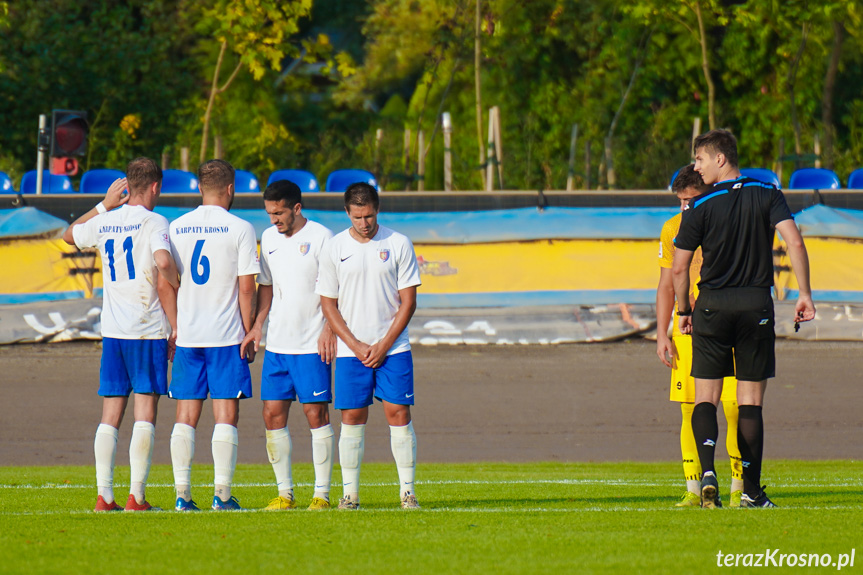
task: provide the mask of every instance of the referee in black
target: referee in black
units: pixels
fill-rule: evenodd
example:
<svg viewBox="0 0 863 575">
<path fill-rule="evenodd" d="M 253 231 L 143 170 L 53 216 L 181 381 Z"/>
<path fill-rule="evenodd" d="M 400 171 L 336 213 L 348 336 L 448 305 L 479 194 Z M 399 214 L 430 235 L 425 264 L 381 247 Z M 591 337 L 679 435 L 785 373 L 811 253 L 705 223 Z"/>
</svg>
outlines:
<svg viewBox="0 0 863 575">
<path fill-rule="evenodd" d="M 695 139 L 696 169 L 710 189 L 691 201 L 683 216 L 675 246 L 672 274 L 678 306 L 687 306 L 678 310 L 681 332 L 693 334 L 692 376 L 695 380 L 695 405 L 692 417 L 692 425 L 702 469 L 702 508 L 721 507 L 714 465 L 714 452 L 718 435 L 717 410 L 724 376 L 736 376 L 739 409 L 738 438 L 743 467 L 744 487 L 740 507 L 775 507 L 760 485 L 763 447 L 762 406 L 767 379 L 775 376 L 774 311 L 771 290 L 774 278 L 772 248 L 775 228 L 785 241 L 799 288 L 799 296 L 795 309 L 795 321 L 808 321 L 814 318 L 815 310 L 811 295 L 808 254 L 781 190 L 772 185 L 741 176 L 738 166 L 736 138 L 727 130 L 712 130 Z M 703 255 L 698 297 L 693 310 L 689 308 L 689 268 L 694 252 L 700 245 Z"/>
</svg>

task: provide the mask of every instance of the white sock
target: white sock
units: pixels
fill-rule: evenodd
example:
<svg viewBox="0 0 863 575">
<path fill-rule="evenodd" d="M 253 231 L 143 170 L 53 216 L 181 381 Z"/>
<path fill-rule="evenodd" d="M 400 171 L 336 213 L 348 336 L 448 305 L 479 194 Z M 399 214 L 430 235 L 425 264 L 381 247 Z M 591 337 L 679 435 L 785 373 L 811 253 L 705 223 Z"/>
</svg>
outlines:
<svg viewBox="0 0 863 575">
<path fill-rule="evenodd" d="M 212 450 L 214 465 L 214 474 L 215 494 L 223 501 L 229 500 L 231 496 L 231 487 L 236 464 L 238 445 L 238 432 L 235 426 L 216 423 L 212 438 Z"/>
<path fill-rule="evenodd" d="M 743 491 L 744 484 L 743 479 L 732 478 L 730 488 L 730 492 L 739 491 Z"/>
<path fill-rule="evenodd" d="M 273 468 L 276 478 L 279 495 L 283 497 L 293 498 L 292 466 L 291 465 L 292 443 L 289 431 L 287 427 L 275 430 L 266 430 L 266 447 L 269 460 Z"/>
<path fill-rule="evenodd" d="M 191 466 L 195 451 L 195 428 L 181 423 L 176 423 L 172 432 L 170 445 L 174 479 L 177 496 L 187 501 L 191 500 Z"/>
<path fill-rule="evenodd" d="M 339 458 L 342 471 L 344 496 L 350 496 L 353 501 L 359 502 L 359 487 L 360 469 L 364 452 L 364 440 L 365 424 L 355 425 L 341 424 L 339 447 Z"/>
<path fill-rule="evenodd" d="M 333 454 L 335 450 L 335 440 L 333 427 L 330 423 L 319 428 L 311 429 L 312 443 L 312 452 L 315 471 L 315 480 L 314 497 L 320 498 L 329 501 L 329 494 L 334 461 Z"/>
<path fill-rule="evenodd" d="M 699 494 L 700 492 L 700 482 L 697 480 L 686 480 L 687 491 L 692 493 Z"/>
<path fill-rule="evenodd" d="M 113 485 L 113 476 L 114 466 L 118 436 L 118 429 L 106 424 L 100 424 L 97 428 L 94 443 L 94 447 L 96 475 L 98 494 L 102 496 L 106 503 L 114 502 Z"/>
<path fill-rule="evenodd" d="M 414 486 L 416 463 L 416 450 L 417 446 L 416 437 L 411 421 L 407 426 L 390 426 L 391 436 L 391 448 L 397 467 L 400 484 L 400 497 L 404 497 L 405 493 L 410 492 L 414 492 Z"/>
<path fill-rule="evenodd" d="M 130 492 L 139 504 L 143 503 L 145 499 L 145 489 L 150 469 L 155 439 L 155 424 L 145 421 L 136 421 L 133 428 L 129 451 L 131 474 L 131 483 Z"/>
</svg>

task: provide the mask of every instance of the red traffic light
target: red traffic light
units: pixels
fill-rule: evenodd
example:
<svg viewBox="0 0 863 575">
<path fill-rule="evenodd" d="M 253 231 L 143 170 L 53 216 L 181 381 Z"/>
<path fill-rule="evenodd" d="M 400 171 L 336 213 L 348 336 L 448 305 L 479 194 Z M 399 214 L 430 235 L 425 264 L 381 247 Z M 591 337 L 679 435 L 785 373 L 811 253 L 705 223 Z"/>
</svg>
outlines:
<svg viewBox="0 0 863 575">
<path fill-rule="evenodd" d="M 89 126 L 87 122 L 87 113 L 83 111 L 65 110 L 52 110 L 52 120 L 51 157 L 86 156 Z"/>
<path fill-rule="evenodd" d="M 50 172 L 54 174 L 72 176 L 77 175 L 79 168 L 78 160 L 73 158 L 63 157 L 51 158 L 51 165 Z"/>
</svg>

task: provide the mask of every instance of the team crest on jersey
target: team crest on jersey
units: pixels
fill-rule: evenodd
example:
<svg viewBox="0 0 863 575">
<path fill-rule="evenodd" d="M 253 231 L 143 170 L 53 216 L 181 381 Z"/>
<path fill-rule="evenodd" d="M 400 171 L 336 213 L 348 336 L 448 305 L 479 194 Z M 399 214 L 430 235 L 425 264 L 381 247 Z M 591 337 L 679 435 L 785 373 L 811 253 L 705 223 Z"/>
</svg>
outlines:
<svg viewBox="0 0 863 575">
<path fill-rule="evenodd" d="M 306 243 L 299 244 L 298 249 L 299 249 L 299 253 L 304 256 L 310 251 L 310 243 L 308 242 L 304 242 Z"/>
<path fill-rule="evenodd" d="M 379 250 L 379 257 L 382 262 L 387 262 L 390 256 L 390 250 L 388 249 L 383 249 Z"/>
</svg>

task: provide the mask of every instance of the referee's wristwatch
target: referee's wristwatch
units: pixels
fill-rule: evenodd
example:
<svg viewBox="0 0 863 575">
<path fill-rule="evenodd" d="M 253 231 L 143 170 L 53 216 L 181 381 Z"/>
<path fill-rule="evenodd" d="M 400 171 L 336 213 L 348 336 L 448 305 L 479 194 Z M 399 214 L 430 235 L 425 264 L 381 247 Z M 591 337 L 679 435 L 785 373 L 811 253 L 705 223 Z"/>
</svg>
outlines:
<svg viewBox="0 0 863 575">
<path fill-rule="evenodd" d="M 680 317 L 684 317 L 691 316 L 692 314 L 692 310 L 690 307 L 690 309 L 683 311 L 682 311 L 678 309 L 676 314 Z"/>
</svg>

